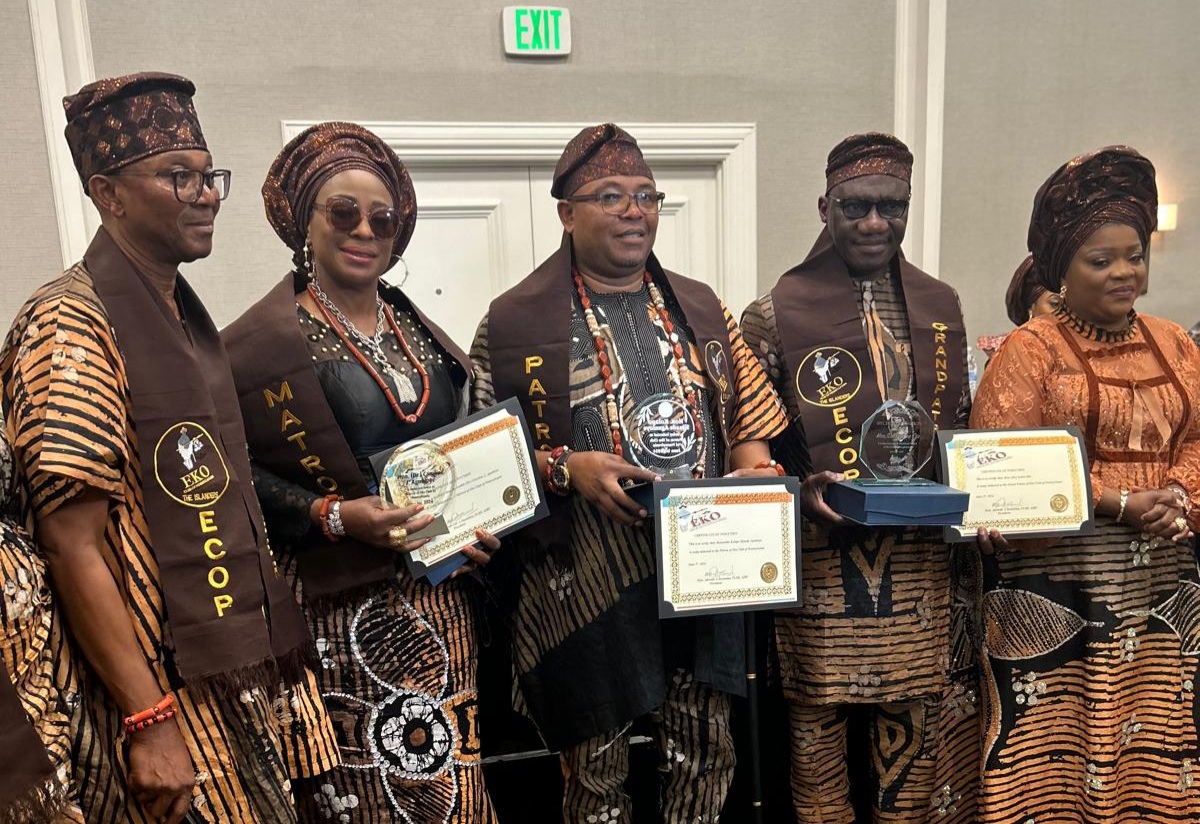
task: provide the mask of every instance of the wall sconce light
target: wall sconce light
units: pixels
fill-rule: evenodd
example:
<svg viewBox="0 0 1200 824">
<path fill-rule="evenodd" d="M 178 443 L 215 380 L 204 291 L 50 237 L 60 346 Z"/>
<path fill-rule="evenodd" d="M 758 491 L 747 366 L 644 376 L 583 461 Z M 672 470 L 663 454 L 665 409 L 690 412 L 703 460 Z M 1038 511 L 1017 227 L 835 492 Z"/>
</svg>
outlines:
<svg viewBox="0 0 1200 824">
<path fill-rule="evenodd" d="M 1178 205 L 1173 203 L 1160 203 L 1157 208 L 1157 215 L 1158 221 L 1157 232 L 1170 232 L 1176 230 L 1177 224 L 1177 215 Z"/>
</svg>

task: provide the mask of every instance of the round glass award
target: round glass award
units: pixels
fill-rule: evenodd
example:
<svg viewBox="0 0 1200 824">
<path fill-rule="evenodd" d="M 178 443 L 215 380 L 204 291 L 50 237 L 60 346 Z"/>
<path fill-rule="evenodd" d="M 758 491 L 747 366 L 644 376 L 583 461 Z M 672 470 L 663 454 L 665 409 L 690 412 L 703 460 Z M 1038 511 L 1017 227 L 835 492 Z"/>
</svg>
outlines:
<svg viewBox="0 0 1200 824">
<path fill-rule="evenodd" d="M 403 507 L 418 503 L 423 505 L 429 513 L 443 513 L 454 491 L 455 477 L 454 465 L 449 455 L 434 441 L 411 441 L 396 448 L 389 457 L 384 467 L 380 495 L 386 506 Z"/>
<path fill-rule="evenodd" d="M 906 482 L 921 471 L 931 458 L 933 451 L 935 427 L 932 419 L 919 403 L 912 401 L 903 402 L 890 400 L 881 405 L 863 424 L 859 458 L 879 481 Z"/>
<path fill-rule="evenodd" d="M 702 444 L 697 435 L 697 424 L 695 415 L 687 403 L 671 394 L 661 393 L 645 399 L 635 405 L 624 421 L 626 448 L 626 455 L 633 464 L 656 472 L 665 478 L 688 479 L 700 460 Z"/>
</svg>

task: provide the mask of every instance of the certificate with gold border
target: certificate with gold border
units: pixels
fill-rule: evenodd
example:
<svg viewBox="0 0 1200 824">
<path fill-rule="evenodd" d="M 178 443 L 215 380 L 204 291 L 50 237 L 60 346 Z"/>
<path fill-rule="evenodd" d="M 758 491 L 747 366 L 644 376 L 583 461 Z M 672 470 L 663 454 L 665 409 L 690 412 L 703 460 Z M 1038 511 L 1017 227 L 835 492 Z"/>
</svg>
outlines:
<svg viewBox="0 0 1200 824">
<path fill-rule="evenodd" d="M 660 593 L 658 614 L 663 618 L 702 614 L 796 607 L 800 600 L 799 481 L 791 477 L 663 481 L 655 483 L 657 554 Z"/>
<path fill-rule="evenodd" d="M 943 483 L 970 494 L 970 503 L 962 524 L 945 528 L 946 541 L 974 540 L 979 527 L 998 530 L 1008 537 L 1027 538 L 1090 533 L 1094 529 L 1091 485 L 1085 445 L 1078 427 L 1069 426 L 996 430 L 959 430 L 938 432 Z"/>
<path fill-rule="evenodd" d="M 374 455 L 370 460 L 379 480 L 380 496 L 385 506 L 404 506 L 410 502 L 399 497 L 394 473 L 401 455 L 418 451 L 412 475 L 443 479 L 438 494 L 420 499 L 435 518 L 432 527 L 413 534 L 412 539 L 428 537 L 427 544 L 403 555 L 414 577 L 424 577 L 435 584 L 466 559 L 461 554 L 462 547 L 476 542 L 475 529 L 484 529 L 499 537 L 544 517 L 548 512 L 526 424 L 518 400 L 511 399 L 426 434 L 421 438 Z M 428 494 L 435 484 L 425 483 L 423 491 Z"/>
</svg>

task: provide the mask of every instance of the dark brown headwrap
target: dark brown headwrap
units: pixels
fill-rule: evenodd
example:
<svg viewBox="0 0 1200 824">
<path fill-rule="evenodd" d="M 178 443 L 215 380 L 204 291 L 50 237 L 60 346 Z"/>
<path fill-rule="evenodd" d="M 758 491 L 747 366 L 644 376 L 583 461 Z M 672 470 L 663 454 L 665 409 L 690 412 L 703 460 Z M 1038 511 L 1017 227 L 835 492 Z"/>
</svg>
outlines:
<svg viewBox="0 0 1200 824">
<path fill-rule="evenodd" d="M 913 157 L 907 146 L 897 138 L 885 133 L 872 132 L 848 137 L 832 149 L 828 157 L 826 172 L 827 192 L 841 183 L 855 178 L 872 175 L 888 175 L 910 183 L 913 161 Z"/>
<path fill-rule="evenodd" d="M 1106 147 L 1071 160 L 1054 172 L 1036 193 L 1028 235 L 1028 245 L 1039 282 L 1048 290 L 1059 291 L 1062 279 L 1075 253 L 1090 235 L 1104 223 L 1118 223 L 1132 226 L 1146 245 L 1157 224 L 1157 192 L 1154 167 L 1147 159 L 1130 147 L 1118 145 Z"/>
<path fill-rule="evenodd" d="M 180 76 L 163 73 L 138 73 L 115 78 L 99 80 L 84 86 L 76 94 L 63 98 L 67 122 L 65 136 L 85 190 L 92 175 L 109 173 L 148 156 L 169 151 L 207 148 L 192 101 L 195 89 L 192 82 Z"/>
<path fill-rule="evenodd" d="M 555 168 L 551 192 L 552 197 L 561 199 L 571 195 L 586 183 L 609 176 L 641 176 L 654 179 L 652 171 L 646 163 L 635 139 L 620 127 L 610 123 L 584 128 L 568 143 Z"/>
<path fill-rule="evenodd" d="M 314 202 L 320 187 L 337 173 L 350 169 L 363 169 L 376 175 L 387 187 L 402 218 L 401 228 L 394 241 L 392 253 L 397 256 L 402 255 L 410 239 L 415 226 L 417 211 L 415 190 L 408 172 L 393 150 L 378 135 L 356 124 L 345 122 L 325 122 L 310 127 L 289 141 L 272 164 L 262 188 L 267 218 L 278 235 L 293 252 L 297 266 L 301 265 Z"/>
<path fill-rule="evenodd" d="M 1047 289 L 1038 280 L 1033 265 L 1032 257 L 1027 257 L 1017 269 L 1006 292 L 1005 301 L 1008 316 L 1014 325 L 1020 326 L 1030 319 L 1033 305 Z"/>
</svg>

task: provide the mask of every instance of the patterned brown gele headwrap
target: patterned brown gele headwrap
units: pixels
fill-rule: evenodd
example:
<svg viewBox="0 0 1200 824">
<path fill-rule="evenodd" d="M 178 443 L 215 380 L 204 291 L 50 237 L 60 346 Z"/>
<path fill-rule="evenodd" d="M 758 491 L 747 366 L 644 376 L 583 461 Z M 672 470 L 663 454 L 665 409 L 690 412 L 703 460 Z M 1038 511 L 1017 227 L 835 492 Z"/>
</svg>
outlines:
<svg viewBox="0 0 1200 824">
<path fill-rule="evenodd" d="M 911 178 L 913 157 L 907 146 L 897 138 L 885 133 L 872 132 L 849 136 L 832 149 L 828 157 L 826 172 L 826 191 L 828 192 L 841 183 L 855 178 L 872 175 L 885 175 L 898 178 L 908 183 Z"/>
<path fill-rule="evenodd" d="M 624 130 L 610 123 L 584 128 L 568 143 L 556 166 L 551 191 L 552 196 L 559 199 L 568 197 L 585 184 L 608 176 L 642 176 L 654 180 L 653 173 L 646 163 L 635 139 Z"/>
<path fill-rule="evenodd" d="M 408 172 L 393 150 L 377 135 L 357 124 L 345 122 L 325 122 L 310 127 L 289 141 L 272 164 L 262 188 L 267 218 L 277 234 L 293 252 L 297 266 L 301 265 L 314 201 L 322 185 L 339 172 L 351 169 L 363 169 L 376 175 L 390 191 L 394 206 L 401 214 L 401 228 L 394 241 L 392 253 L 398 256 L 403 254 L 415 227 L 417 208 L 415 190 Z"/>
<path fill-rule="evenodd" d="M 1031 256 L 1025 259 L 1015 272 L 1006 293 L 1005 302 L 1008 316 L 1015 326 L 1020 326 L 1030 319 L 1031 309 L 1034 304 L 1047 289 L 1038 281 Z"/>
<path fill-rule="evenodd" d="M 78 92 L 63 99 L 67 122 L 65 136 L 85 190 L 92 175 L 110 173 L 148 156 L 170 151 L 207 148 L 192 101 L 196 89 L 190 80 L 173 74 L 146 72 L 99 80 L 84 86 Z"/>
<path fill-rule="evenodd" d="M 1105 223 L 1118 223 L 1133 226 L 1144 245 L 1156 227 L 1158 198 L 1154 167 L 1150 161 L 1129 146 L 1117 145 L 1103 148 L 1075 158 L 1060 166 L 1039 189 L 1035 198 L 1028 235 L 1028 248 L 1032 256 L 1039 282 L 1048 290 L 1059 291 L 1063 277 L 1075 253 L 1095 230 Z"/>
</svg>

